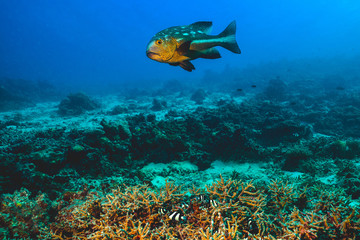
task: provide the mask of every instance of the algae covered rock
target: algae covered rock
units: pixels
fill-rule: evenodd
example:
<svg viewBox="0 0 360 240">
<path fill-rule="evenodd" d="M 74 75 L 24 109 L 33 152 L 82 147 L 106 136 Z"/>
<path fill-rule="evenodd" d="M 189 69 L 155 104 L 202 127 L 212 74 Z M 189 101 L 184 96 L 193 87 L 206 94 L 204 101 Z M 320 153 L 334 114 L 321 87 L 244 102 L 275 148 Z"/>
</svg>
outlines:
<svg viewBox="0 0 360 240">
<path fill-rule="evenodd" d="M 116 105 L 118 106 L 113 107 L 111 111 L 108 112 L 109 115 L 119 115 L 125 113 L 129 112 L 128 111 L 128 109 L 127 108 L 120 105 Z"/>
<path fill-rule="evenodd" d="M 285 156 L 285 162 L 283 168 L 284 170 L 289 171 L 293 171 L 297 170 L 299 166 L 311 158 L 310 157 L 314 154 L 306 147 L 301 145 L 297 145 L 293 147 L 291 147 L 286 151 Z"/>
<path fill-rule="evenodd" d="M 339 167 L 339 170 L 337 174 L 337 178 L 340 185 L 345 191 L 347 194 L 352 195 L 352 199 L 356 199 L 360 198 L 360 164 L 354 164 L 354 162 L 349 160 L 338 160 L 336 162 Z"/>
<path fill-rule="evenodd" d="M 105 133 L 106 134 L 104 135 L 110 139 L 119 140 L 123 140 L 127 139 L 131 137 L 131 131 L 130 131 L 128 122 L 125 120 L 120 120 L 116 122 L 109 122 L 104 119 L 100 122 L 101 127 L 102 126 Z"/>
<path fill-rule="evenodd" d="M 79 144 L 75 144 L 77 145 L 72 146 L 67 149 L 66 156 L 66 163 L 70 165 L 74 165 L 81 164 L 82 160 L 84 160 L 86 157 L 87 151 L 85 147 Z"/>
<path fill-rule="evenodd" d="M 206 99 L 207 95 L 205 91 L 206 90 L 200 89 L 197 90 L 192 94 L 191 99 L 193 101 L 197 104 L 202 104 L 205 99 Z"/>
<path fill-rule="evenodd" d="M 99 107 L 99 104 L 97 103 L 88 96 L 83 93 L 78 93 L 74 94 L 71 94 L 61 101 L 58 107 L 58 113 L 61 115 L 70 115 L 68 116 L 75 115 L 79 115 L 84 113 L 87 111 L 93 110 Z"/>
<path fill-rule="evenodd" d="M 287 91 L 287 86 L 285 82 L 278 77 L 275 78 L 270 80 L 268 84 L 268 85 L 264 91 L 264 94 L 266 98 L 272 100 L 276 100 L 281 101 L 286 99 L 288 94 Z"/>
<path fill-rule="evenodd" d="M 294 121 L 283 121 L 266 127 L 262 129 L 261 137 L 259 139 L 262 143 L 271 146 L 277 145 L 283 142 L 296 142 L 302 139 L 306 139 L 312 136 L 312 131 L 310 126 L 305 125 L 298 123 Z"/>
<path fill-rule="evenodd" d="M 167 107 L 167 105 L 166 101 L 160 100 L 156 98 L 154 98 L 152 104 L 153 104 L 151 108 L 151 110 L 156 111 L 160 111 Z"/>
<path fill-rule="evenodd" d="M 360 156 L 360 141 L 352 140 L 348 140 L 346 141 L 342 140 L 338 140 L 328 145 L 330 146 L 326 146 L 326 149 L 328 153 L 332 158 L 349 159 L 353 159 L 356 157 Z"/>
</svg>

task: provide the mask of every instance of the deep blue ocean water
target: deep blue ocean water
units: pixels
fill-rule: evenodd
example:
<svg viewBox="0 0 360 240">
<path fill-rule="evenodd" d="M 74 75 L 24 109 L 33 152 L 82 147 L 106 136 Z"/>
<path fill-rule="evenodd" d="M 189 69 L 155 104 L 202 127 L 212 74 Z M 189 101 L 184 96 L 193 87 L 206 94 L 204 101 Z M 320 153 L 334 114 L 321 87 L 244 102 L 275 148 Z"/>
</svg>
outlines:
<svg viewBox="0 0 360 240">
<path fill-rule="evenodd" d="M 342 1 L 330 0 L 306 1 L 252 1 L 248 0 L 214 1 L 194 1 L 190 3 L 174 1 L 91 1 L 75 0 L 54 1 L 38 0 L 33 1 L 19 0 L 0 0 L 0 77 L 17 78 L 52 81 L 57 85 L 75 86 L 85 89 L 94 86 L 105 86 L 123 82 L 167 80 L 171 78 L 176 78 L 182 81 L 202 77 L 205 71 L 210 69 L 216 72 L 223 72 L 226 67 L 242 68 L 249 65 L 280 60 L 288 60 L 308 58 L 339 58 L 360 54 L 360 3 L 354 0 Z M 220 49 L 223 58 L 215 60 L 195 60 L 196 71 L 189 74 L 178 67 L 176 68 L 150 60 L 145 55 L 146 45 L 153 35 L 161 30 L 172 26 L 185 25 L 198 21 L 213 21 L 213 35 L 220 33 L 234 19 L 237 23 L 237 40 L 242 51 L 242 55 L 235 55 L 224 49 Z"/>
</svg>

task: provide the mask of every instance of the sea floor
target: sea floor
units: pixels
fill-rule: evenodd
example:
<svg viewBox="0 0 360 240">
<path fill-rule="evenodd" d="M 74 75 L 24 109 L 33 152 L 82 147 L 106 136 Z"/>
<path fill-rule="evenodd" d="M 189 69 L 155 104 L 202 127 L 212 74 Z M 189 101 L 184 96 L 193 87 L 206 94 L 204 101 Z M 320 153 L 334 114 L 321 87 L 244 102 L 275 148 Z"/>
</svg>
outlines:
<svg viewBox="0 0 360 240">
<path fill-rule="evenodd" d="M 355 239 L 359 236 L 360 160 L 360 124 L 360 92 L 344 90 L 303 94 L 297 87 L 298 92 L 280 91 L 274 94 L 274 85 L 263 89 L 223 91 L 186 89 L 175 92 L 148 92 L 144 94 L 95 96 L 89 97 L 83 94 L 73 95 L 62 102 L 40 102 L 31 107 L 16 110 L 0 112 L 0 153 L 1 163 L 0 188 L 2 195 L 0 214 L 0 236 L 10 239 L 21 238 L 74 239 L 75 235 L 81 239 L 117 239 L 151 239 L 161 239 L 161 233 L 175 239 L 207 239 L 217 233 L 225 239 L 247 238 L 252 239 L 272 239 L 280 236 L 286 239 L 315 239 L 319 236 Z M 199 210 L 209 212 L 209 221 L 203 220 L 204 227 L 213 224 L 210 232 L 201 233 L 193 218 L 202 216 Z M 261 222 L 250 223 L 259 211 L 268 217 Z M 250 185 L 246 199 L 241 200 L 241 186 Z M 76 208 L 88 211 L 88 220 L 76 213 Z M 110 204 L 115 204 L 122 212 L 115 216 Z M 299 227 L 305 221 L 314 226 L 304 230 Z M 114 221 L 129 221 L 127 228 Z M 126 200 L 133 209 L 125 212 Z M 179 217 L 182 221 L 171 219 L 172 212 Z M 104 229 L 91 227 L 101 223 Z M 102 235 L 106 226 L 112 230 Z M 328 206 L 319 206 L 324 200 Z M 214 214 L 219 214 L 218 220 L 214 220 Z M 199 189 L 198 193 L 186 189 Z M 340 213 L 335 221 L 335 211 Z M 160 214 L 163 208 L 169 212 Z M 157 193 L 160 200 L 154 200 Z M 312 222 L 311 215 L 318 222 Z M 173 186 L 174 192 L 168 192 Z M 114 229 L 123 228 L 121 232 Z"/>
</svg>

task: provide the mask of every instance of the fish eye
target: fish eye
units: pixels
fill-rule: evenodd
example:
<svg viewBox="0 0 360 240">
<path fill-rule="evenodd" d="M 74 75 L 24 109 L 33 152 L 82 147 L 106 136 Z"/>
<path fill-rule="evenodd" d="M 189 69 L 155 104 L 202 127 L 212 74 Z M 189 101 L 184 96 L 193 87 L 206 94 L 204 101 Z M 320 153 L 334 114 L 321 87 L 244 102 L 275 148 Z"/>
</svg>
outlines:
<svg viewBox="0 0 360 240">
<path fill-rule="evenodd" d="M 163 41 L 160 39 L 159 38 L 156 42 L 157 45 L 161 45 Z"/>
</svg>

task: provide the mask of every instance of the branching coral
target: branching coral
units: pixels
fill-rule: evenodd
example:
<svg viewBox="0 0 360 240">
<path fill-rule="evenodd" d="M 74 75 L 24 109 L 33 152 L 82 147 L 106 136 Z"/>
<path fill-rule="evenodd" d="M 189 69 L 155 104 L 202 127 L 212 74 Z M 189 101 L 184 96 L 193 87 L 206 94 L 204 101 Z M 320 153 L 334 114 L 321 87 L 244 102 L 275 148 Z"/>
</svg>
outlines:
<svg viewBox="0 0 360 240">
<path fill-rule="evenodd" d="M 320 201 L 314 197 L 314 193 L 306 188 L 302 188 L 280 181 L 272 181 L 266 185 L 230 179 L 226 180 L 220 176 L 219 180 L 203 189 L 193 187 L 187 191 L 167 180 L 164 187 L 156 190 L 147 185 L 127 186 L 119 186 L 108 193 L 101 195 L 100 191 L 90 191 L 86 189 L 77 193 L 67 193 L 57 201 L 58 210 L 55 220 L 47 224 L 38 225 L 34 234 L 38 237 L 44 239 L 92 239 L 96 240 L 109 239 L 130 239 L 135 240 L 160 239 L 187 239 L 216 240 L 249 239 L 355 239 L 360 233 L 359 209 L 351 207 L 346 199 L 339 192 L 323 193 L 320 197 Z M 15 199 L 7 198 L 1 209 L 3 219 L 6 212 L 15 211 L 7 206 Z M 298 206 L 298 202 L 306 200 L 306 204 L 302 204 L 302 210 Z M 18 217 L 19 222 L 23 221 Z"/>
</svg>

